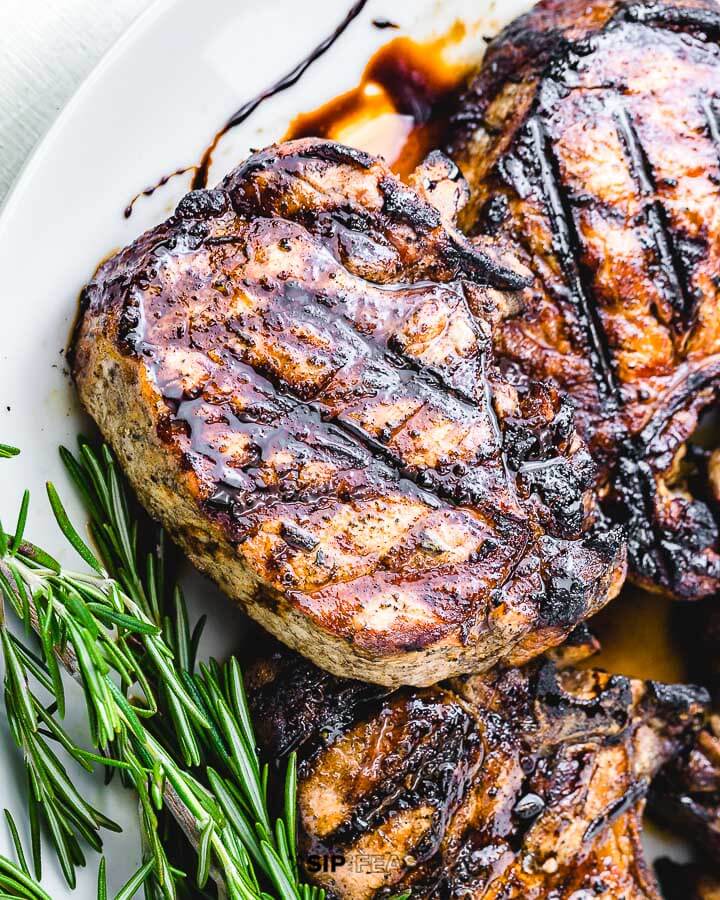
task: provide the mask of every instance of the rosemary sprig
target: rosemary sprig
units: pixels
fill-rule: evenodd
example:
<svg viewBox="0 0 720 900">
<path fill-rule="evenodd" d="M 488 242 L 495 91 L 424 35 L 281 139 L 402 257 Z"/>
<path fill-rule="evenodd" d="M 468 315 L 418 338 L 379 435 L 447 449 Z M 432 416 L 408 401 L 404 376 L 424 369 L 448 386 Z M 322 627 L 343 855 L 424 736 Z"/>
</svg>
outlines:
<svg viewBox="0 0 720 900">
<path fill-rule="evenodd" d="M 50 896 L 38 885 L 27 871 L 4 856 L 0 856 L 0 899 L 11 898 L 11 900 L 53 900 Z"/>
<path fill-rule="evenodd" d="M 13 898 L 13 900 L 52 900 L 34 879 L 29 869 L 15 822 L 9 810 L 5 809 L 5 816 L 17 858 L 17 864 L 4 856 L 0 856 L 0 896 L 1 900 Z"/>
<path fill-rule="evenodd" d="M 268 809 L 268 767 L 260 763 L 238 659 L 232 657 L 223 667 L 214 661 L 195 672 L 197 651 L 203 625 L 202 619 L 191 633 L 182 591 L 165 589 L 165 544 L 161 535 L 155 552 L 143 560 L 139 548 L 139 527 L 130 514 L 130 504 L 124 482 L 107 447 L 98 455 L 82 440 L 78 459 L 63 448 L 61 455 L 86 504 L 91 520 L 91 530 L 108 571 L 131 591 L 136 601 L 161 628 L 167 645 L 173 649 L 176 669 L 212 727 L 200 727 L 177 709 L 172 692 L 160 692 L 161 711 L 173 727 L 156 732 L 160 743 L 188 765 L 198 766 L 201 759 L 214 763 L 204 765 L 196 774 L 206 790 L 215 798 L 236 839 L 247 854 L 258 891 L 264 879 L 282 900 L 321 899 L 323 891 L 300 882 L 296 854 L 295 756 L 290 757 L 285 781 L 283 818 L 273 818 Z M 200 835 L 198 885 L 203 886 L 206 880 L 204 845 L 209 837 Z"/>
<path fill-rule="evenodd" d="M 85 801 L 76 789 L 48 738 L 53 738 L 82 767 L 92 772 L 93 762 L 115 763 L 85 751 L 76 744 L 51 713 L 46 710 L 30 687 L 31 669 L 45 689 L 52 690 L 53 685 L 46 667 L 27 650 L 5 627 L 0 626 L 0 637 L 6 667 L 5 684 L 5 704 L 11 733 L 17 746 L 22 750 L 29 783 L 28 802 L 31 808 L 30 819 L 33 829 L 33 861 L 36 878 L 42 877 L 37 829 L 40 821 L 44 821 L 68 885 L 73 888 L 76 882 L 75 867 L 86 862 L 80 845 L 82 839 L 98 852 L 102 849 L 101 829 L 120 830 L 115 823 Z"/>
<path fill-rule="evenodd" d="M 48 499 L 61 530 L 91 571 L 80 573 L 64 569 L 48 554 L 23 539 L 29 498 L 24 497 L 14 536 L 0 530 L 0 592 L 23 621 L 40 635 L 41 655 L 37 657 L 7 631 L 0 613 L 6 669 L 6 692 L 22 748 L 31 747 L 33 764 L 49 767 L 56 777 L 53 797 L 73 798 L 71 780 L 49 761 L 46 734 L 59 741 L 82 766 L 100 762 L 116 768 L 138 793 L 145 863 L 132 884 L 135 891 L 144 880 L 146 897 L 173 900 L 182 892 L 183 874 L 172 868 L 160 838 L 158 817 L 170 811 L 197 850 L 196 882 L 202 890 L 211 875 L 223 897 L 244 900 L 266 900 L 269 888 L 280 900 L 321 900 L 323 893 L 299 880 L 295 843 L 295 761 L 291 758 L 286 779 L 284 817 L 272 818 L 268 802 L 268 768 L 260 764 L 237 659 L 221 666 L 213 662 L 195 669 L 202 623 L 191 633 L 181 592 L 165 590 L 163 540 L 151 554 L 141 554 L 138 521 L 132 518 L 126 488 L 108 450 L 97 454 L 82 441 L 78 458 L 63 450 L 63 460 L 80 491 L 91 518 L 91 534 L 99 552 L 93 552 L 70 522 L 55 488 L 48 484 Z M 58 661 L 81 683 L 95 755 L 75 747 L 56 719 L 64 710 L 64 691 Z M 78 835 L 99 850 L 98 828 L 113 826 L 93 809 L 55 802 L 55 822 L 76 838 L 66 856 L 78 865 Z M 28 688 L 32 678 L 53 696 L 56 711 L 44 709 Z M 47 794 L 33 795 L 47 822 Z"/>
</svg>

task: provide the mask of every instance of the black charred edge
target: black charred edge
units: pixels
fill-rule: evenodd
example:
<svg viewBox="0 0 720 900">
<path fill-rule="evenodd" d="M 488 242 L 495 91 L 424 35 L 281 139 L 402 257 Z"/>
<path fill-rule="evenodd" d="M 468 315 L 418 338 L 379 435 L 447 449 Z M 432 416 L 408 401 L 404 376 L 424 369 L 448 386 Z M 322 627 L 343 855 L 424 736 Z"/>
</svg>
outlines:
<svg viewBox="0 0 720 900">
<path fill-rule="evenodd" d="M 673 717 L 680 715 L 698 717 L 698 723 L 709 710 L 711 701 L 710 695 L 706 688 L 697 685 L 687 684 L 669 684 L 652 681 L 646 683 L 648 691 L 647 698 L 654 703 L 663 717 L 668 717 L 671 722 Z"/>
<path fill-rule="evenodd" d="M 384 211 L 387 216 L 409 225 L 425 233 L 429 232 L 441 226 L 441 218 L 438 210 L 420 197 L 415 192 L 392 175 L 387 175 L 381 180 L 379 187 L 384 199 Z"/>
<path fill-rule="evenodd" d="M 543 575 L 545 591 L 540 600 L 538 623 L 540 627 L 568 628 L 587 616 L 588 611 L 597 595 L 598 585 L 597 577 L 590 582 L 583 571 L 577 572 L 577 560 L 567 554 L 559 554 L 545 568 Z M 624 528 L 617 526 L 607 530 L 604 524 L 597 526 L 583 537 L 583 550 L 598 554 L 607 571 L 611 571 L 622 563 L 625 550 L 625 537 Z"/>
<path fill-rule="evenodd" d="M 72 325 L 68 344 L 65 350 L 65 356 L 71 373 L 75 374 L 75 366 L 77 355 L 77 348 L 84 321 L 85 316 L 90 306 L 95 285 L 91 283 L 83 288 L 79 295 L 76 314 Z"/>
<path fill-rule="evenodd" d="M 693 7 L 677 5 L 671 2 L 641 3 L 632 3 L 624 8 L 616 18 L 647 25 L 657 25 L 675 30 L 684 30 L 692 32 L 696 37 L 714 42 L 720 40 L 720 10 L 709 7 Z"/>
<path fill-rule="evenodd" d="M 291 141 L 285 144 L 277 144 L 253 154 L 225 177 L 219 186 L 231 189 L 239 182 L 246 180 L 257 173 L 292 163 L 296 159 L 311 160 L 315 159 L 322 162 L 346 164 L 366 170 L 370 169 L 378 160 L 367 153 L 333 141 L 321 140 L 308 144 L 306 138 L 295 142 Z"/>
<path fill-rule="evenodd" d="M 304 159 L 317 159 L 335 164 L 342 164 L 353 165 L 364 170 L 370 170 L 377 162 L 377 158 L 366 152 L 337 142 L 329 141 L 324 141 L 295 152 L 297 156 Z"/>
<path fill-rule="evenodd" d="M 273 668 L 274 677 L 260 688 L 255 685 L 255 670 L 258 663 L 251 663 L 247 670 L 248 700 L 256 727 L 257 736 L 263 756 L 271 760 L 285 757 L 295 749 L 302 760 L 313 754 L 324 734 L 338 734 L 350 727 L 362 715 L 391 693 L 390 689 L 354 680 L 336 677 L 322 670 L 295 652 L 279 646 L 277 642 L 263 634 L 259 636 L 258 660 L 267 660 Z"/>
<path fill-rule="evenodd" d="M 615 564 L 619 563 L 625 550 L 627 537 L 625 528 L 621 525 L 611 524 L 603 519 L 598 521 L 594 528 L 587 534 L 586 546 L 597 553 L 607 561 Z"/>
<path fill-rule="evenodd" d="M 427 805 L 435 809 L 431 830 L 413 850 L 413 856 L 421 863 L 431 858 L 439 848 L 447 822 L 463 800 L 469 786 L 470 779 L 482 752 L 482 743 L 475 721 L 454 699 L 444 704 L 431 688 L 429 698 L 410 695 L 405 702 L 412 706 L 409 725 L 416 741 L 393 769 L 383 771 L 383 776 L 372 790 L 357 799 L 349 818 L 322 839 L 328 847 L 350 846 L 366 833 L 387 823 L 398 812 Z M 381 726 L 381 719 L 375 714 L 375 726 Z M 421 714 L 416 721 L 411 717 Z M 397 761 L 397 750 L 392 755 Z"/>
<path fill-rule="evenodd" d="M 593 732 L 597 734 L 605 732 L 613 738 L 630 724 L 632 717 L 632 705 L 633 701 L 631 680 L 625 676 L 612 675 L 604 686 L 593 697 L 580 697 L 566 690 L 562 685 L 556 664 L 550 660 L 546 660 L 539 666 L 531 691 L 534 701 L 542 706 L 551 718 L 563 719 L 572 713 L 586 718 Z"/>
<path fill-rule="evenodd" d="M 470 243 L 451 236 L 450 254 L 454 265 L 473 280 L 479 280 L 481 283 L 500 290 L 519 291 L 531 286 L 533 279 L 521 275 L 502 265 L 488 255 L 479 251 Z"/>
<path fill-rule="evenodd" d="M 226 212 L 229 206 L 229 198 L 226 191 L 219 189 L 203 189 L 191 191 L 182 198 L 176 207 L 175 215 L 182 219 L 203 219 L 218 218 Z"/>
<path fill-rule="evenodd" d="M 498 262 L 461 237 L 448 233 L 448 245 L 444 248 L 446 260 L 457 270 L 484 285 L 503 290 L 517 291 L 529 286 L 532 281 Z M 396 178 L 389 175 L 379 185 L 384 197 L 384 212 L 391 218 L 409 225 L 419 231 L 427 233 L 441 226 L 441 218 L 437 209 L 421 198 Z"/>
<path fill-rule="evenodd" d="M 248 182 L 254 174 L 276 167 L 281 168 L 296 159 L 317 160 L 338 164 L 351 164 L 368 171 L 378 160 L 366 153 L 335 142 L 319 141 L 308 146 L 298 147 L 291 152 L 279 152 L 277 146 L 255 154 L 226 177 L 221 186 L 230 193 L 235 209 L 243 215 L 252 210 L 254 205 L 241 196 L 243 182 Z M 519 291 L 530 285 L 530 280 L 499 263 L 460 237 L 448 233 L 446 250 L 447 262 L 482 284 L 502 290 Z M 390 218 L 406 223 L 423 234 L 443 226 L 437 209 L 391 174 L 381 180 L 379 187 L 384 199 L 384 211 Z M 449 178 L 461 178 L 459 170 L 451 160 L 446 160 L 451 168 Z"/>
<path fill-rule="evenodd" d="M 575 225 L 572 210 L 563 188 L 556 157 L 549 142 L 541 119 L 535 113 L 526 125 L 527 133 L 535 151 L 541 185 L 553 226 L 555 249 L 564 272 L 579 319 L 584 330 L 592 368 L 597 386 L 609 414 L 618 410 L 619 391 L 612 365 L 610 352 L 597 308 L 589 300 L 580 259 L 581 243 Z"/>
<path fill-rule="evenodd" d="M 678 250 L 675 236 L 671 228 L 667 211 L 659 199 L 651 199 L 656 196 L 656 184 L 651 164 L 631 116 L 617 96 L 618 107 L 615 118 L 619 139 L 625 150 L 629 168 L 641 196 L 650 201 L 645 210 L 647 224 L 655 244 L 657 261 L 670 294 L 669 300 L 675 314 L 676 324 L 683 328 L 687 327 L 694 313 L 695 299 L 688 290 L 689 274 Z"/>
</svg>

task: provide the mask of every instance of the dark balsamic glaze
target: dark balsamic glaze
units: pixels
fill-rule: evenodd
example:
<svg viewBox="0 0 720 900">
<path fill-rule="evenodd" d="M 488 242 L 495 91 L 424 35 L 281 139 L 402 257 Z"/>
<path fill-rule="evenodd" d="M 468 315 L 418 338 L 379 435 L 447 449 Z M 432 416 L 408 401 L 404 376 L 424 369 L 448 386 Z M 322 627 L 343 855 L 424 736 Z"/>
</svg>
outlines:
<svg viewBox="0 0 720 900">
<path fill-rule="evenodd" d="M 434 149 L 442 144 L 454 103 L 468 73 L 465 65 L 452 65 L 444 62 L 442 51 L 448 46 L 458 43 L 466 33 L 461 23 L 456 23 L 448 33 L 437 39 L 421 43 L 404 36 L 397 38 L 380 48 L 369 61 L 357 86 L 314 110 L 297 116 L 284 136 L 285 140 L 309 137 L 327 138 L 352 145 L 384 158 L 399 175 L 406 176 Z"/>
<path fill-rule="evenodd" d="M 193 166 L 188 166 L 176 170 L 164 176 L 154 184 L 144 189 L 136 194 L 125 208 L 123 214 L 126 219 L 131 217 L 136 202 L 142 197 L 149 197 L 153 195 L 155 191 L 167 184 L 172 179 L 188 172 L 192 170 Z"/>
<path fill-rule="evenodd" d="M 212 156 L 219 142 L 225 134 L 248 119 L 263 102 L 296 84 L 309 67 L 329 50 L 343 34 L 350 25 L 362 12 L 368 0 L 357 0 L 339 25 L 287 74 L 240 107 L 217 133 L 203 155 L 195 169 L 191 187 L 194 190 L 207 187 Z"/>
<path fill-rule="evenodd" d="M 374 27 L 381 30 L 390 29 L 399 29 L 400 27 L 398 24 L 386 18 L 377 18 L 373 19 L 372 23 Z"/>
<path fill-rule="evenodd" d="M 135 203 L 143 196 L 151 196 L 158 189 L 166 184 L 173 178 L 191 171 L 193 175 L 191 186 L 192 190 L 207 188 L 212 157 L 217 145 L 225 134 L 248 119 L 263 102 L 296 84 L 309 67 L 329 50 L 364 9 L 368 0 L 357 0 L 339 25 L 287 74 L 241 106 L 215 135 L 203 154 L 198 164 L 181 168 L 161 178 L 156 184 L 152 185 L 136 194 L 124 209 L 124 217 L 129 218 L 132 214 Z"/>
</svg>

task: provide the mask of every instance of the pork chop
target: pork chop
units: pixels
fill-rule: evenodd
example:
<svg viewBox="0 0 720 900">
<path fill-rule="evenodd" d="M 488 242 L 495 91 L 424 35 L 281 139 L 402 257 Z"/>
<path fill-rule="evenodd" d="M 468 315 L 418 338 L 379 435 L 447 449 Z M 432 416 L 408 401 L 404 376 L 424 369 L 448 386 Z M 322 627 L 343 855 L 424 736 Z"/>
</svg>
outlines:
<svg viewBox="0 0 720 900">
<path fill-rule="evenodd" d="M 284 649 L 269 652 L 249 670 L 246 684 L 260 743 L 269 760 L 296 750 L 299 756 L 298 805 L 301 856 L 307 877 L 338 899 L 371 900 L 410 891 L 417 900 L 462 897 L 478 900 L 660 900 L 654 878 L 644 861 L 640 839 L 646 791 L 660 766 L 689 744 L 702 722 L 708 699 L 703 689 L 638 681 L 597 671 L 558 670 L 551 661 L 536 661 L 522 668 L 459 679 L 443 686 L 389 692 L 329 675 Z"/>
<path fill-rule="evenodd" d="M 555 645 L 617 592 L 625 572 L 621 533 L 603 526 L 593 492 L 594 468 L 587 450 L 575 433 L 571 407 L 554 389 L 533 383 L 516 390 L 496 372 L 491 346 L 493 325 L 513 309 L 525 280 L 522 269 L 494 246 L 469 243 L 453 226 L 454 216 L 465 198 L 465 187 L 452 163 L 435 153 L 407 187 L 378 160 L 335 143 L 304 140 L 277 146 L 251 156 L 215 189 L 190 193 L 173 216 L 104 264 L 84 292 L 72 369 L 81 399 L 112 446 L 140 499 L 196 564 L 273 635 L 335 673 L 387 684 L 430 684 L 448 676 L 490 668 L 500 659 L 518 663 Z"/>
<path fill-rule="evenodd" d="M 607 494 L 607 508 L 629 527 L 629 572 L 643 586 L 686 600 L 713 594 L 720 588 L 720 519 L 707 474 L 712 462 L 706 451 L 687 445 L 702 413 L 717 400 L 720 382 L 720 9 L 714 0 L 543 0 L 512 24 L 491 44 L 481 70 L 457 106 L 449 150 L 468 178 L 473 192 L 462 222 L 472 233 L 492 233 L 515 244 L 537 276 L 525 306 L 495 329 L 496 346 L 507 376 L 517 383 L 529 378 L 550 381 L 574 398 L 579 428 L 599 465 L 599 487 Z"/>
</svg>

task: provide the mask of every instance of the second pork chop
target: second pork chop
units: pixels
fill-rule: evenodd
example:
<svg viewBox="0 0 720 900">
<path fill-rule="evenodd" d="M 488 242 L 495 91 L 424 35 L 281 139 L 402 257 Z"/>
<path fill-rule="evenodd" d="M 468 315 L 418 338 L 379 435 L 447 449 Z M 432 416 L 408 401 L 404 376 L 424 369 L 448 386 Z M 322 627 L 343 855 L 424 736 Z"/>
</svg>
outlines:
<svg viewBox="0 0 720 900">
<path fill-rule="evenodd" d="M 538 276 L 528 303 L 496 331 L 496 346 L 509 378 L 550 380 L 574 399 L 579 429 L 600 465 L 600 484 L 608 495 L 607 508 L 628 526 L 630 574 L 644 586 L 685 600 L 711 595 L 720 590 L 720 516 L 707 452 L 688 443 L 703 412 L 716 403 L 720 390 L 720 51 L 720 6 L 712 0 L 543 0 L 514 22 L 491 44 L 480 71 L 458 104 L 450 138 L 452 154 L 472 183 L 473 195 L 464 218 L 468 228 L 514 241 Z"/>
</svg>

